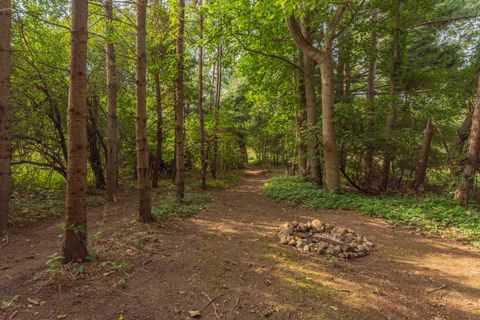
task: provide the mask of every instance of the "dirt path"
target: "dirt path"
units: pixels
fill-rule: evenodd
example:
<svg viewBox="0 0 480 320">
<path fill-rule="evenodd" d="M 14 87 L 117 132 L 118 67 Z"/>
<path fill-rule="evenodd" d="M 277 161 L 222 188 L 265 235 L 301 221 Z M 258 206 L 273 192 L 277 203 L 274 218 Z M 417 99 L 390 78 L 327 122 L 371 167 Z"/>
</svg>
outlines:
<svg viewBox="0 0 480 320">
<path fill-rule="evenodd" d="M 93 222 L 91 229 L 101 231 L 120 242 L 135 235 L 139 240 L 128 247 L 121 247 L 121 254 L 131 255 L 135 262 L 133 267 L 122 269 L 128 277 L 115 278 L 115 283 L 104 280 L 109 274 L 40 287 L 31 279 L 43 269 L 47 256 L 57 251 L 61 243 L 61 231 L 57 226 L 44 224 L 11 236 L 11 243 L 0 251 L 0 301 L 18 295 L 17 308 L 10 308 L 4 318 L 15 312 L 13 319 L 55 319 L 59 316 L 68 319 L 189 319 L 189 311 L 201 311 L 202 319 L 301 319 L 305 320 L 336 319 L 480 319 L 480 252 L 451 241 L 419 235 L 412 231 L 393 228 L 385 223 L 362 216 L 352 211 L 315 211 L 289 207 L 284 203 L 277 203 L 262 196 L 260 190 L 267 177 L 262 172 L 250 172 L 244 182 L 227 190 L 210 192 L 214 202 L 194 218 L 169 224 L 167 229 L 141 226 L 134 222 L 135 209 L 128 199 L 106 210 L 99 208 L 93 210 L 89 220 Z M 367 257 L 352 261 L 346 261 L 301 254 L 279 244 L 276 237 L 276 229 L 282 222 L 294 220 L 304 221 L 318 219 L 350 228 L 366 236 L 377 245 L 377 250 Z M 27 306 L 27 298 L 38 300 L 42 305 Z M 215 301 L 209 305 L 207 295 Z"/>
</svg>

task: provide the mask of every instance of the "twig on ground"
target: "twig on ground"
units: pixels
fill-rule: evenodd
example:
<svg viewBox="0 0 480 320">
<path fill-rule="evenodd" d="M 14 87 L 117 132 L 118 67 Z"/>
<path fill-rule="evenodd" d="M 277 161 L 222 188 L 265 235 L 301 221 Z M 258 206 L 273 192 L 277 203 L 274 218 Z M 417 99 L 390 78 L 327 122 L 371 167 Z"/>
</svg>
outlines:
<svg viewBox="0 0 480 320">
<path fill-rule="evenodd" d="M 220 318 L 217 312 L 216 307 L 213 303 L 214 301 L 225 294 L 226 293 L 222 293 L 214 297 L 213 299 L 208 296 L 209 295 L 204 292 L 201 292 L 202 294 L 206 296 L 209 301 L 200 311 L 201 312 L 207 308 L 210 304 L 212 304 L 216 318 Z"/>
<path fill-rule="evenodd" d="M 1 240 L 3 241 L 1 242 L 6 241 L 6 243 L 2 245 L 1 249 L 5 248 L 9 243 L 10 242 L 9 239 L 8 235 L 6 235 L 4 240 Z"/>
<path fill-rule="evenodd" d="M 8 318 L 10 320 L 14 318 L 18 313 L 18 310 L 16 310 L 12 312 Z"/>
<path fill-rule="evenodd" d="M 430 293 L 444 289 L 446 289 L 445 283 L 444 285 L 443 283 L 440 287 L 428 290 L 427 289 L 427 293 Z"/>
</svg>

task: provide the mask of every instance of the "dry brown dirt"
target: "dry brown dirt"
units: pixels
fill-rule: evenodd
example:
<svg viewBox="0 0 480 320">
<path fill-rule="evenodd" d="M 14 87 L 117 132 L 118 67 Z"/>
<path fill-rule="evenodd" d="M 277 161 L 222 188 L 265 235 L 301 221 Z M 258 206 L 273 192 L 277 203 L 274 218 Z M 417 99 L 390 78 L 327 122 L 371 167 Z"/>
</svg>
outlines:
<svg viewBox="0 0 480 320">
<path fill-rule="evenodd" d="M 231 188 L 208 192 L 215 201 L 191 219 L 169 222 L 166 227 L 140 225 L 135 222 L 135 197 L 127 196 L 117 203 L 91 209 L 89 215 L 91 232 L 102 231 L 102 236 L 91 241 L 91 251 L 98 251 L 98 257 L 76 276 L 74 268 L 64 268 L 51 273 L 42 273 L 48 256 L 60 250 L 62 233 L 56 221 L 48 221 L 29 228 L 13 230 L 7 246 L 0 250 L 0 303 L 17 296 L 15 304 L 0 313 L 0 319 L 140 319 L 189 319 L 189 311 L 201 311 L 202 319 L 301 319 L 305 320 L 336 319 L 480 319 L 480 251 L 452 241 L 418 234 L 414 231 L 395 228 L 384 222 L 363 216 L 353 211 L 329 211 L 307 210 L 272 201 L 261 194 L 261 188 L 268 177 L 261 171 L 249 171 L 244 182 Z M 316 219 L 350 228 L 367 237 L 376 244 L 376 250 L 367 257 L 348 261 L 303 254 L 279 244 L 275 232 L 281 223 L 292 220 L 305 221 Z"/>
</svg>

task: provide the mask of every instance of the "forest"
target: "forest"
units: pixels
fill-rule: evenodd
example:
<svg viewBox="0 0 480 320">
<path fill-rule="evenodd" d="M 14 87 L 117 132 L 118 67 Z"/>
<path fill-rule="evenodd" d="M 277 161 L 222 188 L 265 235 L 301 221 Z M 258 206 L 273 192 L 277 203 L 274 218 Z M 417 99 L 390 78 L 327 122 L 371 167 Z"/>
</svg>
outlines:
<svg viewBox="0 0 480 320">
<path fill-rule="evenodd" d="M 480 195 L 478 181 L 480 149 L 480 2 L 473 0 L 0 0 L 0 319 L 287 319 L 310 320 L 333 319 L 480 319 Z"/>
</svg>

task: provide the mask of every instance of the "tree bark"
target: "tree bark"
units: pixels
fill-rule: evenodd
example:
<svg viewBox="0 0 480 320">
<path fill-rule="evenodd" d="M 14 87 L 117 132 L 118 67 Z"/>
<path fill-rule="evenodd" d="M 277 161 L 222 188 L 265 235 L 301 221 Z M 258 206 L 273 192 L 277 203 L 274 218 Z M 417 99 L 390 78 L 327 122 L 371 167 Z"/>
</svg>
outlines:
<svg viewBox="0 0 480 320">
<path fill-rule="evenodd" d="M 326 186 L 329 191 L 334 192 L 340 189 L 340 161 L 337 147 L 334 120 L 334 79 L 333 66 L 332 45 L 337 33 L 337 26 L 341 21 L 347 6 L 343 3 L 338 5 L 328 26 L 323 39 L 323 47 L 320 49 L 315 48 L 309 40 L 305 38 L 297 21 L 294 16 L 288 17 L 286 21 L 289 31 L 298 47 L 307 55 L 314 60 L 320 65 L 322 82 L 322 119 L 323 129 L 322 127 L 324 150 L 326 181 Z"/>
<path fill-rule="evenodd" d="M 433 121 L 430 118 L 427 122 L 424 132 L 424 137 L 421 152 L 420 159 L 415 173 L 415 177 L 412 183 L 411 188 L 414 193 L 418 193 L 421 187 L 424 183 L 428 166 L 428 162 L 429 158 L 431 143 L 434 127 Z"/>
<path fill-rule="evenodd" d="M 320 64 L 322 83 L 322 113 L 323 119 L 322 126 L 326 177 L 326 184 L 329 191 L 336 191 L 340 189 L 340 161 L 337 147 L 335 126 L 334 123 L 334 85 L 333 58 L 330 51 L 326 52 L 326 56 Z"/>
<path fill-rule="evenodd" d="M 206 180 L 207 170 L 207 166 L 205 152 L 205 141 L 206 143 L 205 134 L 204 114 L 203 105 L 203 46 L 203 16 L 200 12 L 199 19 L 199 36 L 200 40 L 199 53 L 199 75 L 198 102 L 199 124 L 200 148 L 201 179 L 201 187 L 204 191 L 207 187 Z M 200 0 L 199 5 L 199 12 L 204 1 Z"/>
<path fill-rule="evenodd" d="M 65 240 L 63 248 L 64 263 L 84 261 L 88 257 L 87 242 L 87 220 L 86 207 L 87 185 L 87 136 L 86 132 L 87 124 L 87 72 L 88 2 L 81 0 L 72 0 L 71 10 L 72 16 L 70 51 L 70 80 L 68 106 L 68 119 L 67 123 L 68 139 L 68 153 L 66 199 L 66 223 Z"/>
<path fill-rule="evenodd" d="M 178 32 L 176 42 L 177 68 L 175 83 L 176 87 L 176 103 L 175 108 L 176 130 L 176 151 L 175 149 L 176 157 L 176 195 L 178 199 L 183 199 L 185 192 L 185 169 L 184 146 L 184 137 L 185 133 L 184 124 L 184 46 L 185 2 L 184 0 L 177 0 L 178 8 Z"/>
<path fill-rule="evenodd" d="M 221 44 L 217 46 L 216 76 L 215 104 L 214 109 L 214 126 L 213 131 L 214 129 L 213 138 L 213 156 L 211 166 L 211 170 L 212 178 L 216 179 L 217 175 L 219 140 L 219 113 L 221 97 L 221 86 L 222 76 L 221 72 L 222 56 L 222 48 Z"/>
<path fill-rule="evenodd" d="M 372 50 L 369 61 L 367 84 L 367 120 L 366 131 L 367 135 L 371 135 L 374 127 L 374 119 L 375 103 L 376 89 L 375 82 L 377 70 L 377 61 L 378 39 L 377 31 L 373 31 L 371 37 L 371 50 Z M 373 148 L 371 140 L 369 139 L 366 144 L 366 152 L 364 158 L 364 179 L 365 189 L 370 190 L 373 171 Z M 378 19 L 378 11 L 375 11 L 374 16 L 374 22 L 377 23 Z"/>
<path fill-rule="evenodd" d="M 307 55 L 303 53 L 303 74 L 305 94 L 306 109 L 308 129 L 307 148 L 307 161 L 310 167 L 311 178 L 317 186 L 321 186 L 323 181 L 320 163 L 319 150 L 317 139 L 317 132 L 316 128 L 317 124 L 317 103 L 315 87 L 315 79 L 314 75 L 315 71 L 315 62 Z M 306 39 L 310 42 L 312 41 L 312 36 L 311 32 L 304 22 L 303 28 L 303 33 Z"/>
<path fill-rule="evenodd" d="M 146 90 L 146 20 L 147 0 L 137 0 L 136 43 L 136 55 L 137 59 L 136 66 L 136 134 L 137 160 L 137 180 L 138 190 L 139 212 L 139 222 L 148 223 L 153 221 L 153 217 L 151 213 L 151 188 L 149 174 L 149 153 L 147 139 L 147 135 Z"/>
<path fill-rule="evenodd" d="M 390 93 L 392 100 L 389 105 L 389 113 L 388 111 L 386 130 L 388 135 L 392 135 L 395 122 L 396 110 L 397 108 L 395 99 L 397 98 L 399 91 L 399 86 L 401 71 L 400 48 L 401 25 L 402 11 L 402 0 L 397 0 L 395 19 L 395 25 L 393 37 L 392 52 L 392 69 L 390 77 Z M 382 170 L 382 179 L 380 187 L 380 191 L 387 191 L 388 187 L 390 172 L 390 168 L 393 156 L 391 148 L 387 147 L 387 151 L 385 152 Z"/>
<path fill-rule="evenodd" d="M 478 168 L 478 160 L 480 148 L 480 72 L 478 78 L 477 94 L 474 107 L 474 111 L 472 117 L 472 122 L 468 142 L 468 149 L 467 153 L 468 157 L 464 167 L 463 174 L 458 182 L 454 198 L 457 200 L 467 203 L 470 199 L 471 192 L 473 188 L 473 184 L 476 172 Z"/>
<path fill-rule="evenodd" d="M 11 4 L 10 0 L 0 0 L 0 237 L 6 232 L 10 206 L 11 182 L 11 156 L 12 152 L 10 126 L 10 86 L 11 64 Z"/>
<path fill-rule="evenodd" d="M 97 134 L 98 130 L 97 124 L 98 114 L 98 101 L 96 96 L 93 96 L 89 104 L 87 103 L 89 118 L 90 121 L 87 124 L 87 138 L 88 142 L 89 158 L 90 166 L 94 174 L 96 188 L 100 189 L 105 187 L 105 180 L 101 157 L 98 145 L 98 141 L 99 139 Z"/>
<path fill-rule="evenodd" d="M 296 126 L 295 130 L 297 150 L 297 163 L 298 173 L 301 178 L 306 178 L 308 171 L 308 166 L 306 156 L 307 152 L 306 147 L 304 136 L 305 122 L 306 100 L 305 88 L 304 84 L 303 75 L 302 73 L 294 71 L 294 76 L 297 75 L 298 83 L 294 83 L 294 90 L 299 97 L 299 101 L 298 108 L 296 112 Z"/>
<path fill-rule="evenodd" d="M 158 72 L 154 74 L 155 87 L 156 107 L 157 119 L 157 123 L 156 150 L 152 181 L 152 187 L 157 189 L 160 175 L 163 169 L 164 165 L 162 156 L 163 146 L 163 114 L 162 97 L 161 90 L 159 73 Z"/>
<path fill-rule="evenodd" d="M 117 105 L 118 79 L 115 61 L 115 49 L 112 37 L 113 35 L 113 17 L 112 0 L 105 0 L 106 34 L 106 71 L 107 93 L 107 112 L 108 116 L 107 123 L 107 138 L 108 142 L 107 151 L 106 169 L 107 173 L 106 192 L 107 201 L 117 201 L 118 161 L 118 134 Z"/>
</svg>

